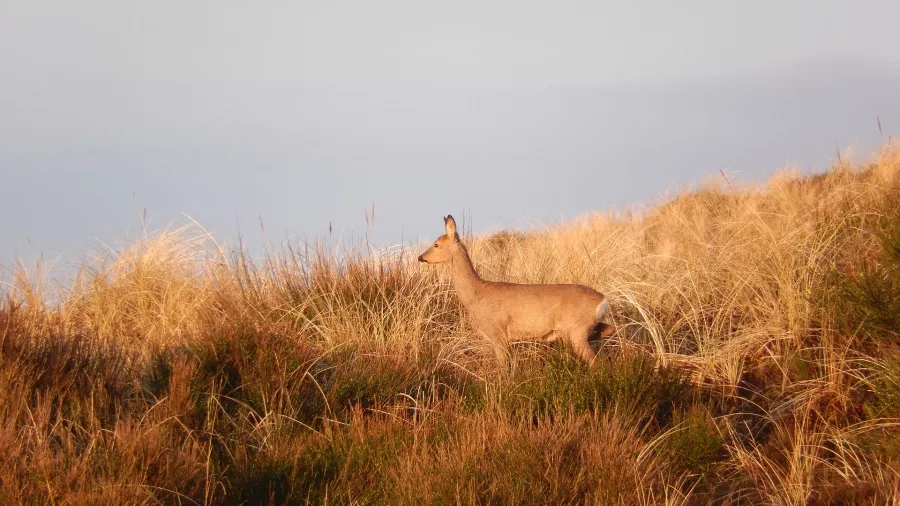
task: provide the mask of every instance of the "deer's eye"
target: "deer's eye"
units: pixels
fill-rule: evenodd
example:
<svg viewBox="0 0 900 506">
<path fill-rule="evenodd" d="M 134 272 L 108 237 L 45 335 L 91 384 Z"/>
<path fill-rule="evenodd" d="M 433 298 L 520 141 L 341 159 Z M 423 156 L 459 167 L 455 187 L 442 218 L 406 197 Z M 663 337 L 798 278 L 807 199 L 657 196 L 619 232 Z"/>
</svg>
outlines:
<svg viewBox="0 0 900 506">
<path fill-rule="evenodd" d="M 439 248 L 439 243 L 435 243 L 434 246 L 435 248 Z"/>
</svg>

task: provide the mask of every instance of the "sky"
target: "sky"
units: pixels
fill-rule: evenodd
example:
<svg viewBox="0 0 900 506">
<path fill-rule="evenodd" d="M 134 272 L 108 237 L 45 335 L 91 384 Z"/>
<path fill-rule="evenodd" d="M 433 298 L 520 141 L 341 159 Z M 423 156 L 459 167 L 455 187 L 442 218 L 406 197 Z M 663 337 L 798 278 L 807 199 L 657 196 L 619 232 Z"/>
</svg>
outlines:
<svg viewBox="0 0 900 506">
<path fill-rule="evenodd" d="M 827 169 L 840 151 L 850 148 L 863 160 L 900 129 L 900 1 L 627 1 L 415 1 L 173 2 L 0 0 L 0 259 L 72 258 L 120 241 L 140 229 L 144 215 L 149 230 L 196 221 L 220 239 L 235 241 L 240 234 L 249 248 L 324 239 L 347 242 L 366 236 L 379 246 L 430 240 L 442 233 L 443 215 L 464 216 L 475 233 L 556 223 L 587 213 L 660 200 L 664 193 L 724 172 L 737 180 L 760 181 L 786 165 L 806 171 Z"/>
</svg>

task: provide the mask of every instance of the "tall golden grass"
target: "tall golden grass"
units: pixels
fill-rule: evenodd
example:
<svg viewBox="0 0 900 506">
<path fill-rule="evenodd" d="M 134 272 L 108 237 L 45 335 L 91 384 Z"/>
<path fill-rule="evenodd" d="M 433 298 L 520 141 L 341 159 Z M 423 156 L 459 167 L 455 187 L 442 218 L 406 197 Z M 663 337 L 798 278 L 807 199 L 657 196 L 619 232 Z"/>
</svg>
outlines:
<svg viewBox="0 0 900 506">
<path fill-rule="evenodd" d="M 555 346 L 516 342 L 510 371 L 498 367 L 487 347 L 467 326 L 444 271 L 416 264 L 417 248 L 375 256 L 362 245 L 340 255 L 321 247 L 285 246 L 258 260 L 218 243 L 198 225 L 161 230 L 84 264 L 70 284 L 59 286 L 15 268 L 0 306 L 0 501 L 5 504 L 548 504 L 830 504 L 900 504 L 900 327 L 900 155 L 889 143 L 866 165 L 841 164 L 812 177 L 783 170 L 764 184 L 739 186 L 712 181 L 646 210 L 588 215 L 561 226 L 464 238 L 482 277 L 523 282 L 578 282 L 598 288 L 609 296 L 618 333 L 600 344 L 602 366 L 591 372 Z"/>
</svg>

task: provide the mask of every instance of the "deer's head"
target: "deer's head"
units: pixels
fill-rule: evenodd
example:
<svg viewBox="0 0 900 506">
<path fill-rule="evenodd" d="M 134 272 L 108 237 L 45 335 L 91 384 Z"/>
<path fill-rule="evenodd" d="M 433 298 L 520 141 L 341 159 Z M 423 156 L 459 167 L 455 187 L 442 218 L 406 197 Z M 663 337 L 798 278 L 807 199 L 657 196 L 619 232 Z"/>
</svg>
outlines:
<svg viewBox="0 0 900 506">
<path fill-rule="evenodd" d="M 431 264 L 436 264 L 445 262 L 449 259 L 452 252 L 458 247 L 459 241 L 455 220 L 450 214 L 444 219 L 445 227 L 445 234 L 438 237 L 434 243 L 423 253 L 418 258 L 419 261 Z"/>
</svg>

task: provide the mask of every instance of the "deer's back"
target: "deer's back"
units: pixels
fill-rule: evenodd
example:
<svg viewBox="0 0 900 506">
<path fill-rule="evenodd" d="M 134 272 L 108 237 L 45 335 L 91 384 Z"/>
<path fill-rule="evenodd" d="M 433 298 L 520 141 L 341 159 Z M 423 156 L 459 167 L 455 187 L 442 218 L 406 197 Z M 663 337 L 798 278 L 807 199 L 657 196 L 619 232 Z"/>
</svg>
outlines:
<svg viewBox="0 0 900 506">
<path fill-rule="evenodd" d="M 540 336 L 555 331 L 567 331 L 579 326 L 596 322 L 598 306 L 605 300 L 605 296 L 599 292 L 586 286 L 573 284 L 521 284 L 498 282 L 491 282 L 484 285 L 475 302 L 469 308 L 476 320 L 499 326 L 513 335 L 529 336 Z"/>
</svg>

